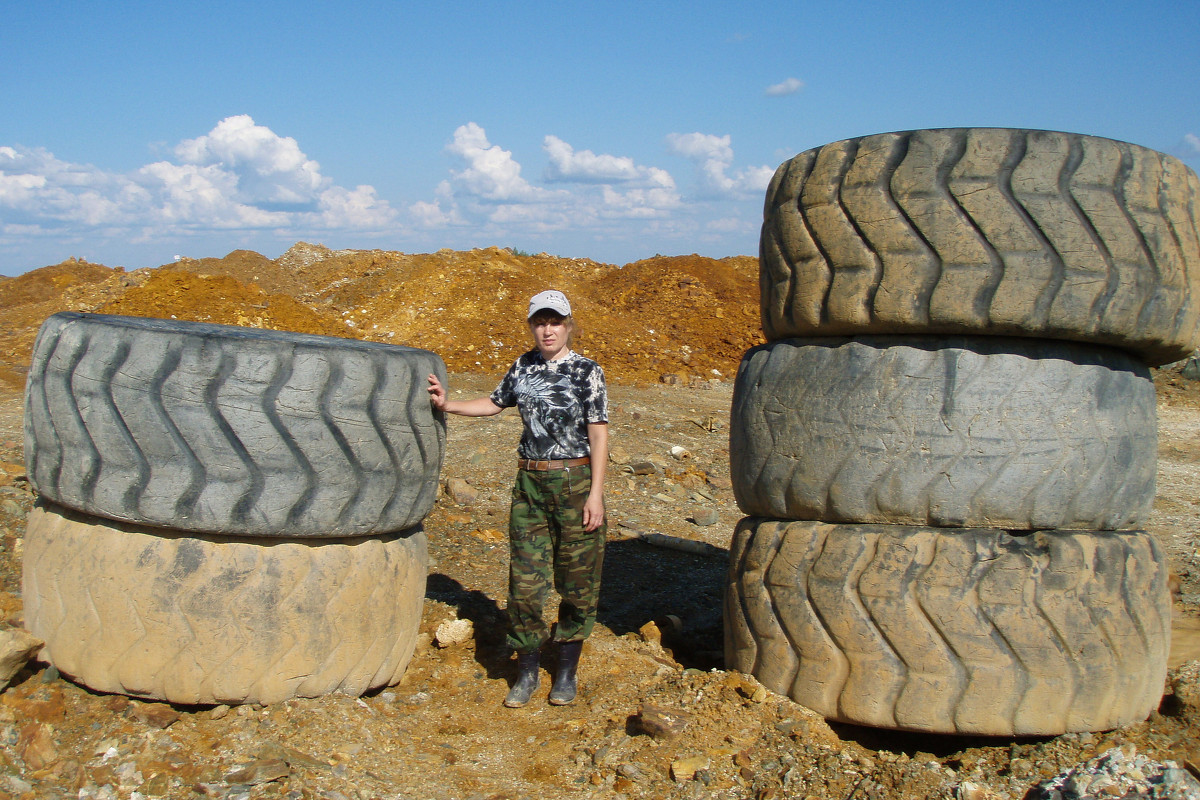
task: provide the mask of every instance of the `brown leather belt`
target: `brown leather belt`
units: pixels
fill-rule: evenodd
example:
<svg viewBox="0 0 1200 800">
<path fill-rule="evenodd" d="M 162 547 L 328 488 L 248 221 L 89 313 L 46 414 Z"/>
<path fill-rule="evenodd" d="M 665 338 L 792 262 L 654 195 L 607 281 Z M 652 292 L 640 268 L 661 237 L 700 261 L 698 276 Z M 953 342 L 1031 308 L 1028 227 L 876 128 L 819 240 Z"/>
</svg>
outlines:
<svg viewBox="0 0 1200 800">
<path fill-rule="evenodd" d="M 543 471 L 590 465 L 591 461 L 591 457 L 583 457 L 579 458 L 562 460 L 542 460 L 518 459 L 518 468 L 524 470 Z"/>
</svg>

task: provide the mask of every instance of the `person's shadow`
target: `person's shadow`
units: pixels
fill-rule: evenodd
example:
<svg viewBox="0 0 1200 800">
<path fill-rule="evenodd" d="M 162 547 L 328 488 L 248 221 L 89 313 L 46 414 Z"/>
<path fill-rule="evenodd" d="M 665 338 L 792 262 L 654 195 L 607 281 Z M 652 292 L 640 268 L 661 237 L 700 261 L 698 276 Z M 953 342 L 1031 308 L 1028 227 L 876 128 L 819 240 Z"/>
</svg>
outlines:
<svg viewBox="0 0 1200 800">
<path fill-rule="evenodd" d="M 455 607 L 457 618 L 470 620 L 473 624 L 475 644 L 475 658 L 489 678 L 510 677 L 510 653 L 506 645 L 507 616 L 496 601 L 479 590 L 468 589 L 455 579 L 441 573 L 431 573 L 427 579 L 425 598 Z"/>
</svg>

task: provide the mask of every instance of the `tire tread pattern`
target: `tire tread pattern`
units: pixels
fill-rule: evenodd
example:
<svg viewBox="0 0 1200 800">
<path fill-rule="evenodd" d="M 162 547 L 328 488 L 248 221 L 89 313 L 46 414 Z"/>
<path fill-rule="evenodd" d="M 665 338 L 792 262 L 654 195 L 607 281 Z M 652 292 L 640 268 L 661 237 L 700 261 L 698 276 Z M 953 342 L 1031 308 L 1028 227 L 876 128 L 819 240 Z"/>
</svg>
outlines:
<svg viewBox="0 0 1200 800">
<path fill-rule="evenodd" d="M 1170 638 L 1170 612 L 1166 558 L 1156 540 L 1146 532 L 1094 533 L 1055 531 L 1016 537 L 1003 531 L 975 529 L 953 532 L 905 526 L 845 525 L 746 518 L 736 530 L 726 597 L 726 659 L 728 667 L 755 675 L 765 685 L 833 720 L 876 727 L 955 734 L 1046 735 L 1110 729 L 1145 719 L 1161 698 Z"/>
<path fill-rule="evenodd" d="M 1018 529 L 1065 528 L 1089 530 L 1139 528 L 1148 517 L 1154 496 L 1157 447 L 1155 392 L 1148 369 L 1123 351 L 1062 342 L 996 337 L 920 337 L 798 338 L 769 343 L 747 351 L 736 376 L 731 413 L 730 456 L 735 497 L 744 514 L 780 519 Z"/>
<path fill-rule="evenodd" d="M 346 537 L 403 530 L 418 524 L 435 502 L 445 440 L 444 420 L 423 395 L 426 374 L 446 374 L 442 360 L 429 351 L 328 337 L 203 324 L 62 312 L 47 319 L 38 335 L 26 391 L 26 457 L 31 483 L 50 500 L 83 512 L 116 520 L 194 532 L 246 536 Z"/>
<path fill-rule="evenodd" d="M 769 341 L 799 336 L 882 334 L 981 334 L 1052 338 L 1105 344 L 1133 351 L 1152 366 L 1185 358 L 1200 343 L 1200 178 L 1178 159 L 1131 144 L 1084 135 L 1035 130 L 968 128 L 887 133 L 836 142 L 799 154 L 779 167 L 767 190 L 760 247 L 760 283 L 764 332 Z"/>
</svg>

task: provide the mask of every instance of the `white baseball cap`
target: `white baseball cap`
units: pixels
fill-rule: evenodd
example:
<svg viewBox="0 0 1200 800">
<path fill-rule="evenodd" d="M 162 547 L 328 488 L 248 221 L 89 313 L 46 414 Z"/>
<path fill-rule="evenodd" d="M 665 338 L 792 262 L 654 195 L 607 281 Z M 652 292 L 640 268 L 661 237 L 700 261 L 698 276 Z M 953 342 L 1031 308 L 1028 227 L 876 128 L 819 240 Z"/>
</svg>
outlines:
<svg viewBox="0 0 1200 800">
<path fill-rule="evenodd" d="M 562 292 L 554 290 L 548 290 L 539 293 L 531 298 L 527 318 L 531 318 L 536 312 L 542 309 L 550 309 L 565 317 L 571 315 L 571 307 L 566 297 Z"/>
</svg>

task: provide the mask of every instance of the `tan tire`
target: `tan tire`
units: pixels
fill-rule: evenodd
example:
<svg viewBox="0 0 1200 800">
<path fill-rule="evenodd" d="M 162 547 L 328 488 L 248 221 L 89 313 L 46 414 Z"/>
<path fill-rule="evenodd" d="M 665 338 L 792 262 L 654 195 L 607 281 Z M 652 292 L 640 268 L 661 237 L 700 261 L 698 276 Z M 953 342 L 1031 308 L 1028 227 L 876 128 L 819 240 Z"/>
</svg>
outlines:
<svg viewBox="0 0 1200 800">
<path fill-rule="evenodd" d="M 1200 179 L 1178 159 L 1136 145 L 1083 135 L 1047 131 L 963 128 L 886 133 L 836 142 L 800 154 L 779 167 L 767 191 L 760 247 L 763 328 L 769 341 L 799 336 L 960 333 L 1055 338 L 1111 345 L 1132 351 L 1152 366 L 1185 358 L 1196 345 L 1200 318 Z"/>
<path fill-rule="evenodd" d="M 174 532 L 122 525 L 43 504 L 30 513 L 25 542 L 23 585 L 26 627 L 47 643 L 42 655 L 63 673 L 94 689 L 185 704 L 267 703 L 339 692 L 356 695 L 398 681 L 412 657 L 423 606 L 428 557 L 424 532 L 347 540 L 238 540 L 197 537 Z"/>
<path fill-rule="evenodd" d="M 1152 536 L 1142 531 L 1097 533 L 1042 531 L 1019 537 L 997 530 L 946 530 L 888 525 L 837 525 L 746 518 L 739 524 L 733 541 L 725 607 L 727 666 L 753 675 L 766 686 L 833 720 L 876 727 L 956 734 L 1039 735 L 1105 730 L 1144 720 L 1161 700 L 1170 638 L 1170 606 L 1166 557 Z"/>
</svg>

